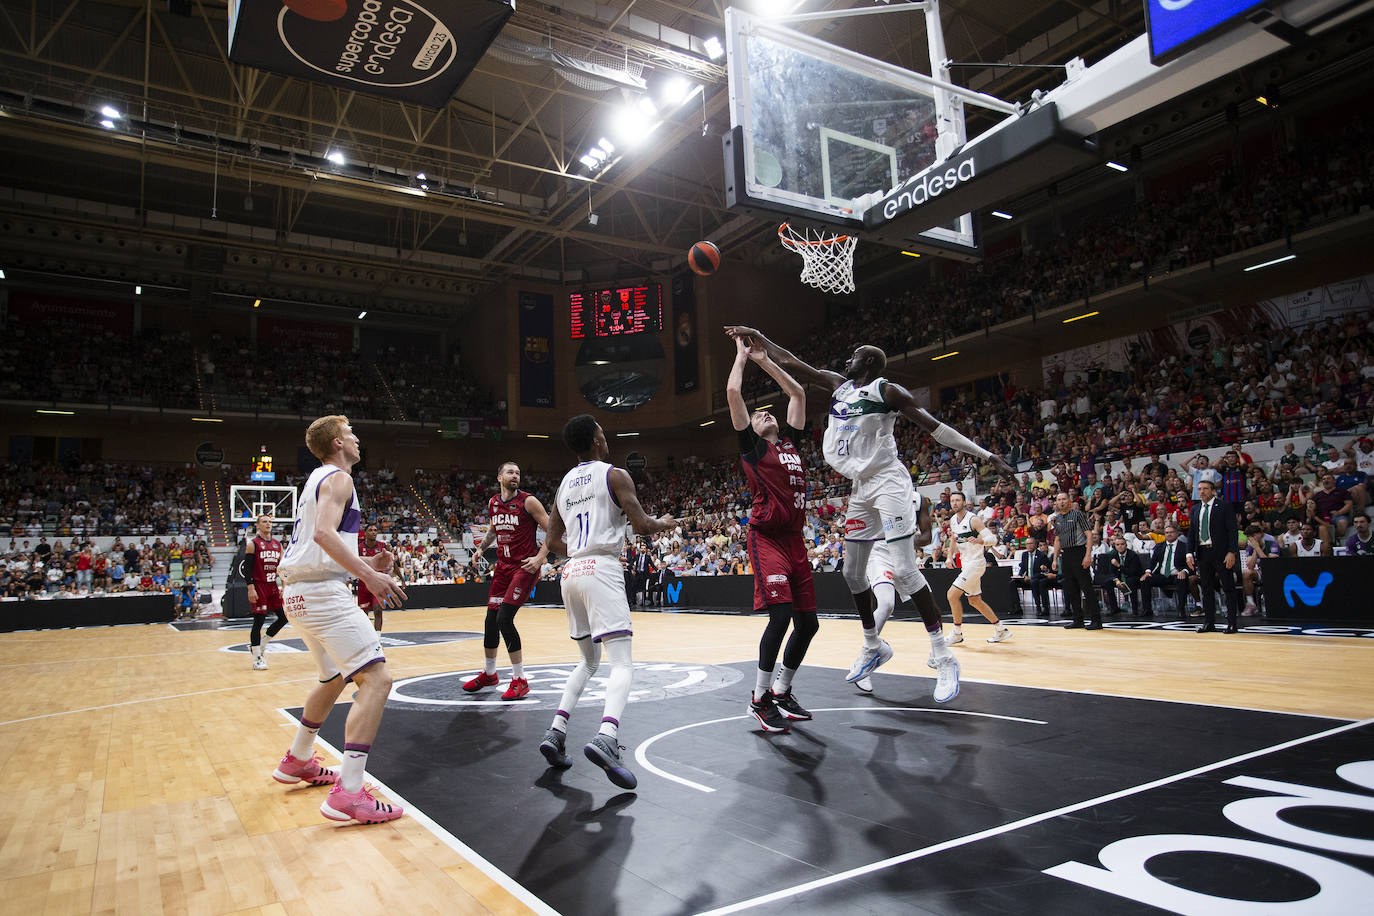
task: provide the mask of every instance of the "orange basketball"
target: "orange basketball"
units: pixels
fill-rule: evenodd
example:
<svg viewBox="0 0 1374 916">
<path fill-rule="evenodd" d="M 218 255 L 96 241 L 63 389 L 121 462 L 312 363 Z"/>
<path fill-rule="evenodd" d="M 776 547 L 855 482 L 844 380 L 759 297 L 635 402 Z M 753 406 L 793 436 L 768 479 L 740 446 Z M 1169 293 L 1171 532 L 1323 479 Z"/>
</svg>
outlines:
<svg viewBox="0 0 1374 916">
<path fill-rule="evenodd" d="M 324 22 L 333 21 L 342 17 L 347 11 L 347 0 L 282 0 L 283 4 L 293 12 L 307 19 Z"/>
<path fill-rule="evenodd" d="M 709 276 L 716 271 L 720 263 L 720 251 L 713 242 L 703 240 L 692 245 L 688 253 L 688 265 L 693 272 L 701 276 Z"/>
</svg>

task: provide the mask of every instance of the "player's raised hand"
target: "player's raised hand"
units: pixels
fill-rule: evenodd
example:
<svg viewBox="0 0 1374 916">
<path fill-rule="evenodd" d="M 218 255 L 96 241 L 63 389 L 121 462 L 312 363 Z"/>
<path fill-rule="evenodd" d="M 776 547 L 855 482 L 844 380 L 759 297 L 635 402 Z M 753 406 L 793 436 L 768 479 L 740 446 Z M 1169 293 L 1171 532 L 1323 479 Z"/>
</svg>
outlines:
<svg viewBox="0 0 1374 916">
<path fill-rule="evenodd" d="M 664 531 L 672 530 L 677 526 L 677 522 L 671 514 L 664 514 L 658 518 L 658 521 Z"/>
<path fill-rule="evenodd" d="M 727 334 L 738 339 L 742 338 L 749 344 L 762 339 L 763 335 L 757 330 L 751 327 L 735 325 L 728 325 L 724 327 Z"/>
<path fill-rule="evenodd" d="M 389 572 L 395 564 L 395 557 L 389 550 L 385 549 L 371 557 L 364 558 L 364 561 L 374 569 L 380 572 Z"/>
<path fill-rule="evenodd" d="M 769 356 L 766 348 L 760 344 L 756 338 L 750 341 L 747 352 L 750 359 L 761 364 L 768 360 Z M 735 339 L 739 341 L 740 337 Z"/>
<path fill-rule="evenodd" d="M 1015 471 L 1003 457 L 999 455 L 993 454 L 991 458 L 993 465 L 1000 473 L 1014 475 Z"/>
</svg>

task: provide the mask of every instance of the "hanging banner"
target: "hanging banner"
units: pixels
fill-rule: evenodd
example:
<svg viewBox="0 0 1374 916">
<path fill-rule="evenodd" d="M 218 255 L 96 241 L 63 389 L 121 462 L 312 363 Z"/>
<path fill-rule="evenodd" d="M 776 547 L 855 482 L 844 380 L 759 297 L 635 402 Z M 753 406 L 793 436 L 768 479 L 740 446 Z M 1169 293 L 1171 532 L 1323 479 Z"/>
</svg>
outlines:
<svg viewBox="0 0 1374 916">
<path fill-rule="evenodd" d="M 554 387 L 555 373 L 553 358 L 553 309 L 554 299 L 551 294 L 520 291 L 518 297 L 519 330 L 521 347 L 519 382 L 521 406 L 540 407 L 555 407 Z"/>
<path fill-rule="evenodd" d="M 684 394 L 697 391 L 700 386 L 699 353 L 696 322 L 695 299 L 695 285 L 690 275 L 682 274 L 672 281 L 675 394 Z"/>
<path fill-rule="evenodd" d="M 7 320 L 32 325 L 46 324 L 65 327 L 76 335 L 84 337 L 92 331 L 106 331 L 128 337 L 133 332 L 133 307 L 131 303 L 113 300 L 53 295 L 37 291 L 15 290 L 9 294 Z"/>
<path fill-rule="evenodd" d="M 341 352 L 353 350 L 353 327 L 345 324 L 328 324 L 281 318 L 264 314 L 257 319 L 256 343 L 262 347 L 269 347 L 276 343 L 309 344 Z"/>
</svg>

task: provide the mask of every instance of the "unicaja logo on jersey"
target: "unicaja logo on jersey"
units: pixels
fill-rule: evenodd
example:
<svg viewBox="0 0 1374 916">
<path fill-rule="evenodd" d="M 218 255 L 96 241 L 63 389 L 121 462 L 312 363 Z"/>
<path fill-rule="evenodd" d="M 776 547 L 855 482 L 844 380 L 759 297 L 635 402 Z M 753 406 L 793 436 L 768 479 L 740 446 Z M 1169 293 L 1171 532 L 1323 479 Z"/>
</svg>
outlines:
<svg viewBox="0 0 1374 916">
<path fill-rule="evenodd" d="M 363 88 L 391 88 L 415 86 L 440 77 L 455 61 L 456 51 L 452 31 L 425 7 L 411 0 L 350 0 L 347 13 L 334 21 L 323 22 L 292 14 L 284 6 L 276 22 L 281 43 L 300 63 L 324 74 L 362 84 Z"/>
</svg>

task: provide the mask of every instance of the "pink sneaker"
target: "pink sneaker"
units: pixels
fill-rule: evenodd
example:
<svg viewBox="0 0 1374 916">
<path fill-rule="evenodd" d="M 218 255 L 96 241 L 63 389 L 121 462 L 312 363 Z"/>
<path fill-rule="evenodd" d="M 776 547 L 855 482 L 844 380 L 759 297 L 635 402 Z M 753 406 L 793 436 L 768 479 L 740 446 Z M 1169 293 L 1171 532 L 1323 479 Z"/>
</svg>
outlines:
<svg viewBox="0 0 1374 916">
<path fill-rule="evenodd" d="M 399 818 L 405 813 L 401 806 L 378 801 L 373 795 L 371 785 L 366 785 L 357 793 L 344 792 L 341 784 L 335 784 L 320 809 L 321 814 L 330 820 L 344 822 L 355 820 L 365 824 L 381 823 Z"/>
<path fill-rule="evenodd" d="M 339 778 L 337 771 L 322 766 L 319 762 L 319 754 L 314 755 L 310 760 L 302 760 L 294 757 L 289 752 L 282 759 L 272 776 L 277 781 L 286 784 L 294 784 L 304 781 L 313 786 L 331 785 L 337 783 Z"/>
</svg>

